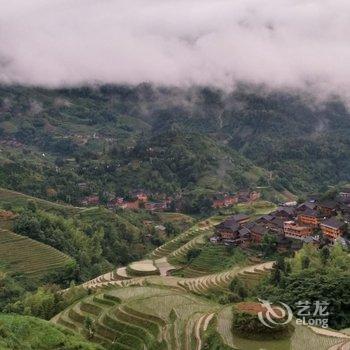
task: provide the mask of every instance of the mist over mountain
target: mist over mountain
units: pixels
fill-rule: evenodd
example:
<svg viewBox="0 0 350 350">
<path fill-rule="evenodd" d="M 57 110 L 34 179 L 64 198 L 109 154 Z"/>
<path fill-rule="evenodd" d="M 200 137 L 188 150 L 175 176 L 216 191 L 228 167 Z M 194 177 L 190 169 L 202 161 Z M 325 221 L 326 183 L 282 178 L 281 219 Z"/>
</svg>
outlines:
<svg viewBox="0 0 350 350">
<path fill-rule="evenodd" d="M 350 84 L 350 70 L 348 64 L 350 57 L 350 49 L 348 43 L 350 5 L 347 1 L 335 0 L 314 1 L 280 0 L 246 0 L 228 1 L 190 0 L 108 1 L 82 0 L 70 1 L 15 0 L 10 2 L 1 1 L 0 21 L 1 25 L 0 56 L 0 82 L 39 85 L 52 87 L 98 83 L 124 83 L 137 84 L 143 82 L 180 86 L 197 84 L 231 88 L 241 81 L 256 84 L 263 84 L 275 88 L 302 88 L 325 94 L 334 93 L 346 95 Z"/>
</svg>

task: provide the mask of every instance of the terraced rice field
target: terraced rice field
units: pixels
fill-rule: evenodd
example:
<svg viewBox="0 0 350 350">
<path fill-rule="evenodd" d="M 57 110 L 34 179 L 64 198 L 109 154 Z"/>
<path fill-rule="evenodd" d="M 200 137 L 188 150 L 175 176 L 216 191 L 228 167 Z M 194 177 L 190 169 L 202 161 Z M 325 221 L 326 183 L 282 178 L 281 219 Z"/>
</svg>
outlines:
<svg viewBox="0 0 350 350">
<path fill-rule="evenodd" d="M 175 261 L 171 254 L 168 259 L 173 263 L 174 263 L 184 267 L 176 274 L 183 277 L 197 277 L 230 269 L 234 266 L 244 266 L 250 263 L 247 255 L 239 248 L 235 248 L 233 252 L 228 252 L 225 246 L 212 244 L 206 240 L 201 243 L 191 242 L 195 240 L 189 241 L 190 249 L 195 248 L 200 248 L 200 254 L 189 263 L 186 260 L 185 256 L 177 258 Z"/>
<path fill-rule="evenodd" d="M 87 316 L 93 319 L 95 332 L 92 340 L 112 349 L 155 350 L 202 350 L 204 332 L 209 326 L 212 320 L 216 320 L 217 330 L 224 343 L 234 349 L 247 350 L 258 350 L 262 349 L 275 350 L 304 350 L 306 343 L 309 350 L 348 350 L 349 339 L 343 334 L 335 332 L 332 336 L 320 335 L 308 327 L 297 326 L 294 334 L 290 339 L 263 341 L 257 341 L 241 338 L 231 332 L 232 318 L 232 305 L 223 306 L 216 303 L 171 286 L 160 286 L 148 284 L 144 286 L 131 286 L 126 285 L 134 280 L 124 281 L 124 287 L 110 286 L 100 290 L 95 294 L 89 296 L 65 310 L 51 320 L 73 331 L 86 336 L 87 332 L 84 323 Z M 149 282 L 157 283 L 161 281 L 174 279 L 157 276 L 151 276 Z"/>
<path fill-rule="evenodd" d="M 4 263 L 10 270 L 24 274 L 31 278 L 40 278 L 51 272 L 64 268 L 68 263 L 72 261 L 68 256 L 49 246 L 31 239 L 27 237 L 19 235 L 7 230 L 0 229 L 0 261 Z"/>
<path fill-rule="evenodd" d="M 173 252 L 180 248 L 185 244 L 192 240 L 194 238 L 202 234 L 210 228 L 212 224 L 203 224 L 199 223 L 193 227 L 174 238 L 163 245 L 154 250 L 150 255 L 150 259 L 158 259 L 169 255 Z"/>
<path fill-rule="evenodd" d="M 252 286 L 258 282 L 262 276 L 268 272 L 273 266 L 273 262 L 268 262 L 257 265 L 250 266 L 242 268 L 237 266 L 227 271 L 195 278 L 187 278 L 179 280 L 178 284 L 188 290 L 197 294 L 204 294 L 209 291 L 222 290 L 226 290 L 230 282 L 235 276 L 239 277 L 250 286 Z"/>
<path fill-rule="evenodd" d="M 189 350 L 201 348 L 202 336 L 214 314 L 219 310 L 220 306 L 184 292 L 170 288 L 144 286 L 140 287 L 133 287 L 106 289 L 103 293 L 90 296 L 64 311 L 55 317 L 52 321 L 80 334 L 86 335 L 87 331 L 84 327 L 84 320 L 88 316 L 94 320 L 95 332 L 93 340 L 107 346 L 113 345 L 113 349 L 131 349 L 135 350 L 154 349 L 184 349 Z"/>
<path fill-rule="evenodd" d="M 51 202 L 24 194 L 18 192 L 0 188 L 0 204 L 5 203 L 9 203 L 15 207 L 22 207 L 26 205 L 29 201 L 33 201 L 41 208 L 48 211 L 53 210 L 61 211 L 66 213 L 73 214 L 79 212 L 81 208 L 71 206 L 67 205 L 63 205 L 58 203 Z"/>
<path fill-rule="evenodd" d="M 159 270 L 158 269 L 154 264 L 153 260 L 147 259 L 149 260 L 143 260 L 131 263 L 127 268 L 127 270 L 126 270 L 129 275 L 136 276 L 150 275 L 159 274 Z"/>
</svg>

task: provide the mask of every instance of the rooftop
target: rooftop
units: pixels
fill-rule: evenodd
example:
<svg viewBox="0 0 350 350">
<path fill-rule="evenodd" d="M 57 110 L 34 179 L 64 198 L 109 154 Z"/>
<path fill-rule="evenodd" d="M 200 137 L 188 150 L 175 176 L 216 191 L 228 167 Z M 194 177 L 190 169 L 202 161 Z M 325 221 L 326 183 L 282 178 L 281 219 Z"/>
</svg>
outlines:
<svg viewBox="0 0 350 350">
<path fill-rule="evenodd" d="M 334 217 L 332 217 L 330 218 L 325 220 L 320 224 L 322 225 L 333 228 L 338 229 L 344 226 L 346 224 L 342 221 L 340 221 Z"/>
</svg>

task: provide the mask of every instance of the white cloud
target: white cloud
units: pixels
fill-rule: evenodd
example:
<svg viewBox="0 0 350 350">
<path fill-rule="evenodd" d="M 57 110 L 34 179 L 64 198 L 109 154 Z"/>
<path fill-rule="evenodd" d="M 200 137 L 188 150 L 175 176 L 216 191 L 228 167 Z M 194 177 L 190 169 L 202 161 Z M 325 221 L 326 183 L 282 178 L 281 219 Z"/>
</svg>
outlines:
<svg viewBox="0 0 350 350">
<path fill-rule="evenodd" d="M 35 84 L 53 86 L 65 84 L 82 84 L 87 82 L 130 83 L 150 82 L 175 85 L 206 84 L 228 87 L 241 80 L 256 83 L 264 83 L 274 87 L 289 87 L 318 86 L 329 92 L 346 92 L 350 87 L 350 43 L 348 38 L 350 31 L 350 2 L 343 0 L 116 0 L 0 0 L 0 81 L 10 83 Z"/>
</svg>

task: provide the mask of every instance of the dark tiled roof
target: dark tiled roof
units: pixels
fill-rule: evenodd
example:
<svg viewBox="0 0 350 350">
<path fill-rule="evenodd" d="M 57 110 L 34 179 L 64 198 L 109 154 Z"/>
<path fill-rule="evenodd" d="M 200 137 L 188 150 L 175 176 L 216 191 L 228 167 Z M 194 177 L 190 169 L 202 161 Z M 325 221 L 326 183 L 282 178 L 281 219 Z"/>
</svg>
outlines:
<svg viewBox="0 0 350 350">
<path fill-rule="evenodd" d="M 319 215 L 317 211 L 315 210 L 314 210 L 307 208 L 306 210 L 301 213 L 301 215 L 309 216 L 314 217 L 319 217 Z"/>
<path fill-rule="evenodd" d="M 277 213 L 284 212 L 288 214 L 289 215 L 293 215 L 294 213 L 294 208 L 292 207 L 278 207 L 276 211 L 275 212 Z"/>
<path fill-rule="evenodd" d="M 281 228 L 283 228 L 284 222 L 284 220 L 279 218 L 276 218 L 272 220 L 271 223 L 275 226 Z"/>
<path fill-rule="evenodd" d="M 333 228 L 338 229 L 344 226 L 345 224 L 344 222 L 340 221 L 333 217 L 330 218 L 325 220 L 320 224 Z"/>
<path fill-rule="evenodd" d="M 301 204 L 296 208 L 300 209 L 305 206 L 306 207 L 310 209 L 314 209 L 316 207 L 316 203 L 306 202 L 305 202 Z"/>
<path fill-rule="evenodd" d="M 251 231 L 254 233 L 263 235 L 267 233 L 268 233 L 268 229 L 265 226 L 256 224 L 255 226 L 251 228 Z"/>
<path fill-rule="evenodd" d="M 245 227 L 250 230 L 251 229 L 257 225 L 255 222 L 248 222 L 244 224 L 244 228 Z"/>
<path fill-rule="evenodd" d="M 227 220 L 215 226 L 218 229 L 226 229 L 234 231 L 237 231 L 239 229 L 239 225 L 235 221 L 231 220 Z"/>
<path fill-rule="evenodd" d="M 243 228 L 239 230 L 240 237 L 241 236 L 242 236 L 250 234 L 250 232 L 247 228 L 243 227 Z"/>
<path fill-rule="evenodd" d="M 272 215 L 267 214 L 269 215 L 265 215 L 257 219 L 257 221 L 265 220 L 266 221 L 270 221 L 274 219 L 276 217 Z"/>
<path fill-rule="evenodd" d="M 331 209 L 335 209 L 337 207 L 337 203 L 335 201 L 327 200 L 329 201 L 324 201 L 319 203 L 318 206 Z"/>
</svg>

